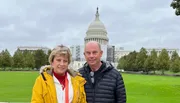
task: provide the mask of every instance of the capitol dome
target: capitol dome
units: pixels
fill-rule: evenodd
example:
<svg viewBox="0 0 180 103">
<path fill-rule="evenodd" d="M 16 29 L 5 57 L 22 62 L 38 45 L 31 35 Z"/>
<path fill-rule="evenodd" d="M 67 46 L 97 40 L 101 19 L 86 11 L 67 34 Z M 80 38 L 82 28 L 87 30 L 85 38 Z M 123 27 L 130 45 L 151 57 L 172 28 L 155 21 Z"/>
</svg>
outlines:
<svg viewBox="0 0 180 103">
<path fill-rule="evenodd" d="M 85 44 L 90 41 L 96 41 L 103 45 L 107 45 L 109 40 L 107 36 L 107 32 L 105 27 L 103 23 L 100 21 L 99 16 L 98 7 L 95 15 L 95 20 L 90 24 L 86 33 L 86 37 L 84 38 Z"/>
</svg>

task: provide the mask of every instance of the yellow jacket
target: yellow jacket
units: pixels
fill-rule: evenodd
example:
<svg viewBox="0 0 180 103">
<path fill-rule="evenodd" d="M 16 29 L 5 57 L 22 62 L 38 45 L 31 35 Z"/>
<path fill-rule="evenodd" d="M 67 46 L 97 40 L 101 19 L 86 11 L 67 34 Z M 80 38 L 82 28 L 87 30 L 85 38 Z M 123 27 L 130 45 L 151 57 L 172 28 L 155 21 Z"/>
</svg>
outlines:
<svg viewBox="0 0 180 103">
<path fill-rule="evenodd" d="M 40 76 L 38 76 L 35 82 L 32 92 L 32 96 L 31 103 L 57 103 L 56 89 L 55 86 L 52 75 L 52 70 L 50 66 L 43 68 L 44 72 L 42 72 Z M 74 92 L 72 103 L 87 103 L 86 100 L 86 95 L 84 89 L 84 85 L 86 82 L 84 78 L 80 76 L 80 74 L 70 69 L 68 69 L 68 72 L 71 76 L 71 80 L 73 88 L 73 94 Z"/>
</svg>

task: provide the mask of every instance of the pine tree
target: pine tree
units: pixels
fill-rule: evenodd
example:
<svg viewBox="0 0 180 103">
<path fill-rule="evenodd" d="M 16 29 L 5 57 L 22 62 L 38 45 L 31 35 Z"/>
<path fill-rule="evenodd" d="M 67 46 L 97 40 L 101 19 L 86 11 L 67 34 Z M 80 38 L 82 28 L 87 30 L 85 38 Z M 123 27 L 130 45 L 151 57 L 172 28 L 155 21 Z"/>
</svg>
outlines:
<svg viewBox="0 0 180 103">
<path fill-rule="evenodd" d="M 168 53 L 166 49 L 163 49 L 160 54 L 158 58 L 158 62 L 159 68 L 162 72 L 162 75 L 164 75 L 164 71 L 168 70 L 169 68 L 170 61 L 168 60 L 170 59 Z"/>
</svg>

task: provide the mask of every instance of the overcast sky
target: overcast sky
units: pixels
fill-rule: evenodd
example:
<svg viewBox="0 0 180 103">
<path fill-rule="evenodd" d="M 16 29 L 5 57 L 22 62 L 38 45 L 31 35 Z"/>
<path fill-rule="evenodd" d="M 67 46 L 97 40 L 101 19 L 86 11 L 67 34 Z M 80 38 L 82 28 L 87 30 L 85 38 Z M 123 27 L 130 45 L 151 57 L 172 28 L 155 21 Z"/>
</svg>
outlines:
<svg viewBox="0 0 180 103">
<path fill-rule="evenodd" d="M 86 36 L 86 32 L 89 25 L 95 18 L 96 7 L 99 6 L 100 19 L 104 24 L 108 32 L 109 44 L 123 47 L 127 50 L 136 50 L 142 47 L 152 48 L 153 47 L 180 48 L 180 17 L 175 16 L 174 11 L 170 6 L 171 0 L 106 0 L 1 0 L 0 5 L 0 51 L 6 48 L 12 53 L 16 50 L 18 46 L 42 46 L 52 48 L 59 44 L 64 44 L 69 46 L 78 44 L 83 45 L 84 43 L 84 37 Z"/>
</svg>

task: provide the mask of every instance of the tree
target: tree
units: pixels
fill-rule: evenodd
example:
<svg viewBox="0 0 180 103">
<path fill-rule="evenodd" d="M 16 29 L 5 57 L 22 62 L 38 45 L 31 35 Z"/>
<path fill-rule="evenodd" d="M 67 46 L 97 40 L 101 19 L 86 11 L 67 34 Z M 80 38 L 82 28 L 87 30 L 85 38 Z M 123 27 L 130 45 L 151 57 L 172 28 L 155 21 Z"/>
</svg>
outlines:
<svg viewBox="0 0 180 103">
<path fill-rule="evenodd" d="M 5 71 L 6 66 L 7 67 L 11 67 L 13 63 L 12 57 L 11 56 L 8 50 L 6 48 L 5 51 L 3 49 L 2 54 L 2 63 L 1 64 Z"/>
<path fill-rule="evenodd" d="M 173 0 L 171 4 L 170 5 L 174 10 L 175 8 L 175 15 L 179 16 L 180 14 L 180 0 Z"/>
<path fill-rule="evenodd" d="M 30 51 L 26 50 L 23 52 L 23 54 L 25 63 L 25 67 L 31 68 L 31 69 L 35 67 L 35 61 L 34 56 Z"/>
<path fill-rule="evenodd" d="M 22 52 L 18 49 L 17 49 L 14 54 L 13 56 L 13 60 L 14 62 L 13 67 L 18 68 L 23 68 L 25 64 L 24 58 Z"/>
<path fill-rule="evenodd" d="M 153 59 L 151 59 L 153 62 L 153 68 L 152 66 L 151 70 L 154 71 L 154 75 L 155 73 L 155 71 L 159 68 L 156 67 L 157 57 L 157 53 L 154 48 L 151 52 L 151 58 Z"/>
<path fill-rule="evenodd" d="M 153 64 L 152 57 L 150 56 L 148 56 L 145 61 L 144 66 L 144 70 L 148 75 L 149 71 L 153 68 Z"/>
<path fill-rule="evenodd" d="M 155 73 L 155 69 L 156 71 L 155 65 L 156 67 L 155 63 L 156 65 L 157 53 L 154 48 L 151 52 L 151 53 L 147 58 L 144 64 L 144 69 L 147 74 L 148 74 L 149 71 L 154 71 L 154 75 Z"/>
<path fill-rule="evenodd" d="M 164 71 L 169 69 L 169 64 L 170 60 L 169 62 L 169 57 L 168 53 L 166 49 L 162 49 L 162 50 L 158 58 L 158 63 L 159 67 L 158 68 L 162 71 L 162 75 L 164 75 Z"/>
<path fill-rule="evenodd" d="M 127 68 L 126 69 L 127 65 L 127 62 L 126 57 L 128 56 L 124 56 L 120 58 L 118 64 L 117 68 L 119 69 L 123 69 L 126 70 Z"/>
<path fill-rule="evenodd" d="M 131 52 L 128 54 L 126 59 L 127 63 L 127 69 L 130 71 L 137 71 L 136 64 L 135 63 L 137 54 L 139 54 L 135 51 L 134 51 L 132 52 Z"/>
<path fill-rule="evenodd" d="M 48 65 L 50 64 L 48 60 L 51 53 L 51 50 L 49 48 L 47 56 L 47 61 L 46 61 Z"/>
<path fill-rule="evenodd" d="M 139 53 L 137 54 L 136 58 L 136 62 L 137 70 L 140 71 L 144 71 L 144 63 L 147 57 L 147 52 L 145 48 L 141 48 Z"/>
<path fill-rule="evenodd" d="M 36 53 L 34 55 L 35 63 L 35 67 L 38 69 L 42 66 L 46 64 L 47 62 L 47 57 L 45 53 L 44 54 L 43 50 L 38 50 L 34 52 Z"/>
<path fill-rule="evenodd" d="M 2 53 L 0 51 L 0 69 L 2 66 L 2 59 L 3 61 L 2 57 Z"/>
<path fill-rule="evenodd" d="M 174 73 L 178 73 L 180 70 L 180 60 L 178 58 L 176 59 L 171 63 L 170 70 Z"/>
<path fill-rule="evenodd" d="M 171 62 L 174 62 L 177 58 L 178 60 L 179 56 L 177 52 L 175 51 L 173 51 L 171 58 Z"/>
</svg>

